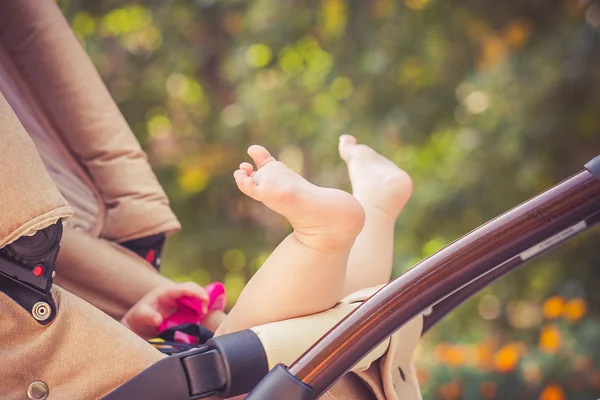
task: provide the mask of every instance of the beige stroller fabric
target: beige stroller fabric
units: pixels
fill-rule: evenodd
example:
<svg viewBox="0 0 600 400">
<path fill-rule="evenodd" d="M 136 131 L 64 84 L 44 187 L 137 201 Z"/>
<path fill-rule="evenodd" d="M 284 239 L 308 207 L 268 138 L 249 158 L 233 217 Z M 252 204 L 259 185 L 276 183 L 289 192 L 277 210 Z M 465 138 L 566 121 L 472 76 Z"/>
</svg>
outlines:
<svg viewBox="0 0 600 400">
<path fill-rule="evenodd" d="M 172 233 L 179 229 L 179 224 L 169 207 L 167 198 L 148 165 L 146 157 L 55 3 L 50 0 L 3 0 L 0 5 L 0 192 L 3 207 L 0 212 L 0 247 L 53 223 L 74 216 L 66 222 L 57 265 L 57 275 L 53 292 L 58 308 L 57 318 L 47 326 L 40 325 L 22 308 L 0 292 L 0 399 L 25 399 L 28 385 L 36 381 L 44 381 L 50 390 L 48 399 L 93 399 L 100 398 L 162 358 L 161 354 L 114 320 L 119 318 L 149 290 L 168 281 L 142 259 L 115 243 L 162 232 Z M 359 366 L 360 372 L 348 374 L 322 397 L 328 399 L 421 399 L 410 356 L 420 333 L 421 322 L 418 318 L 377 349 L 370 359 Z M 326 319 L 309 342 L 294 342 L 291 352 L 279 355 L 282 337 L 294 337 L 289 331 L 278 338 L 265 327 L 257 328 L 268 350 L 271 363 L 283 362 L 304 351 L 320 335 L 365 298 L 364 293 L 353 299 L 347 299 L 329 313 L 333 319 Z M 305 332 L 318 315 L 305 321 Z M 403 368 L 405 379 L 399 378 L 398 367 Z"/>
<path fill-rule="evenodd" d="M 161 354 L 129 330 L 79 298 L 55 286 L 53 293 L 58 309 L 57 318 L 48 326 L 42 326 L 17 304 L 0 292 L 0 400 L 27 400 L 27 389 L 31 383 L 42 381 L 49 387 L 49 400 L 84 400 L 99 399 L 162 358 Z"/>
<path fill-rule="evenodd" d="M 412 356 L 421 336 L 423 319 L 419 316 L 409 322 L 388 339 L 383 342 L 351 369 L 367 384 L 378 400 L 416 400 L 421 399 L 420 391 L 414 368 Z M 268 358 L 270 369 L 279 363 L 290 365 L 297 359 L 314 343 L 337 323 L 378 290 L 381 286 L 361 290 L 354 293 L 341 300 L 334 308 L 318 314 L 269 324 L 252 328 L 263 344 Z M 338 385 L 337 390 L 343 390 L 345 385 Z"/>
<path fill-rule="evenodd" d="M 0 148 L 0 192 L 2 196 L 0 211 L 0 248 L 24 235 L 28 235 L 38 230 L 54 224 L 57 220 L 71 216 L 73 212 L 54 185 L 46 172 L 33 143 L 10 108 L 4 97 L 0 95 L 0 137 L 2 141 Z"/>
</svg>

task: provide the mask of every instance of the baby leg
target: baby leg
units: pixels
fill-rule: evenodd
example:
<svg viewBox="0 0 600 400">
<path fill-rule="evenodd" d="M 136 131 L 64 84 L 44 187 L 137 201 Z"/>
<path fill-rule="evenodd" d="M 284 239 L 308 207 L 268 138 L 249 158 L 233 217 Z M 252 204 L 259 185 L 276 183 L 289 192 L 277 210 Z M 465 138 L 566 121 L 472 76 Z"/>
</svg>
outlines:
<svg viewBox="0 0 600 400">
<path fill-rule="evenodd" d="M 363 288 L 379 285 L 389 282 L 392 268 L 395 220 L 412 194 L 412 182 L 408 174 L 393 163 L 367 146 L 358 144 L 355 138 L 349 135 L 343 135 L 340 139 L 339 151 L 341 156 L 347 163 L 354 196 L 363 206 L 366 218 L 364 228 L 358 236 L 352 249 L 349 259 L 344 290 L 345 295 Z"/>
<path fill-rule="evenodd" d="M 288 219 L 294 230 L 275 250 L 245 287 L 235 305 L 216 333 L 223 334 L 275 321 L 297 317 L 322 311 L 332 307 L 342 297 L 346 268 L 351 248 L 364 223 L 364 212 L 360 204 L 354 197 L 343 191 L 315 186 L 276 160 L 262 146 L 251 146 L 248 151 L 257 167 L 256 172 L 249 163 L 242 163 L 234 175 L 237 185 L 243 193 L 254 199 L 262 202 L 268 207 Z"/>
</svg>

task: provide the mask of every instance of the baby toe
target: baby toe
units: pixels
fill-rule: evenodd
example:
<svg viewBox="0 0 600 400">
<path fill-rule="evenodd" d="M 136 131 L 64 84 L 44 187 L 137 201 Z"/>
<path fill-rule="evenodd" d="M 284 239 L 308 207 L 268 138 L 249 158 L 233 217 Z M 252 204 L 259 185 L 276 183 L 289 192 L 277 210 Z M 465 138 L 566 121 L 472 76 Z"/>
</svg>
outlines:
<svg viewBox="0 0 600 400">
<path fill-rule="evenodd" d="M 262 168 L 264 166 L 269 162 L 276 161 L 274 157 L 269 153 L 267 149 L 262 146 L 257 145 L 253 145 L 248 148 L 248 153 L 255 163 L 258 169 Z"/>
</svg>

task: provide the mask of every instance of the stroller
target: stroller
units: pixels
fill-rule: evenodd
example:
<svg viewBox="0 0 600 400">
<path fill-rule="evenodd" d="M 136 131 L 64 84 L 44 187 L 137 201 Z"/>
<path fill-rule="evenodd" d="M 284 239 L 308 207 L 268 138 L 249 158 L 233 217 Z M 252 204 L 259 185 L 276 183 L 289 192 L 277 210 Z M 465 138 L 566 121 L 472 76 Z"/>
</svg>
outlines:
<svg viewBox="0 0 600 400">
<path fill-rule="evenodd" d="M 156 272 L 164 239 L 180 227 L 138 144 L 54 2 L 47 0 L 6 0 L 0 9 L 0 130 L 4 144 L 0 150 L 0 181 L 3 204 L 0 231 L 0 399 L 181 399 L 226 398 L 250 392 L 247 399 L 421 399 L 411 355 L 421 335 L 457 305 L 499 277 L 597 223 L 600 218 L 600 157 L 593 159 L 580 173 L 463 237 L 421 263 L 386 286 L 352 294 L 326 313 L 275 323 L 209 340 L 203 345 L 168 357 L 115 321 L 146 292 L 169 281 Z"/>
</svg>

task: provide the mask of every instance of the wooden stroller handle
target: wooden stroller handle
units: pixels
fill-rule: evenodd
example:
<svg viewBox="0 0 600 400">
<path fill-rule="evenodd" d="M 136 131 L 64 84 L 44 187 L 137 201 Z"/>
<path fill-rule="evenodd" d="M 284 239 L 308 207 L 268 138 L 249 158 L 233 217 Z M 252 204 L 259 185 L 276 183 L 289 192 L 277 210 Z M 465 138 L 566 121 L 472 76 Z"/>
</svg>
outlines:
<svg viewBox="0 0 600 400">
<path fill-rule="evenodd" d="M 455 308 L 481 290 L 498 279 L 518 268 L 531 259 L 526 257 L 516 256 L 507 261 L 454 293 L 436 304 L 431 313 L 424 317 L 422 333 L 421 337 L 438 322 Z M 580 223 L 575 225 L 565 232 L 565 240 L 592 227 L 600 222 L 600 212 Z M 562 238 L 557 238 L 556 242 L 541 250 L 534 255 L 537 256 L 549 250 L 563 241 Z"/>
<path fill-rule="evenodd" d="M 496 280 L 521 266 L 531 258 L 517 256 L 508 260 L 499 266 L 483 276 L 467 285 L 441 301 L 437 303 L 431 314 L 425 317 L 423 326 L 422 335 L 426 333 L 429 329 L 451 311 L 463 302 Z M 575 230 L 574 235 L 592 227 L 600 222 L 600 213 L 597 213 L 574 227 Z M 593 175 L 600 179 L 600 155 L 585 165 L 585 168 Z M 542 252 L 547 251 L 563 241 L 571 237 L 568 233 L 565 238 L 559 238 L 545 247 Z M 535 256 L 540 255 L 542 251 L 535 253 Z"/>
<path fill-rule="evenodd" d="M 523 262 L 543 252 L 557 243 L 577 233 L 577 229 L 585 226 L 585 219 L 600 215 L 600 155 L 586 165 L 586 169 L 469 233 L 418 264 L 380 290 L 333 328 L 290 366 L 289 371 L 305 384 L 312 387 L 316 399 L 329 388 L 367 353 L 405 324 L 428 308 L 442 301 L 478 279 L 507 264 L 512 259 L 517 257 Z M 483 285 L 490 283 L 484 280 Z M 464 299 L 456 299 L 458 303 Z"/>
</svg>

